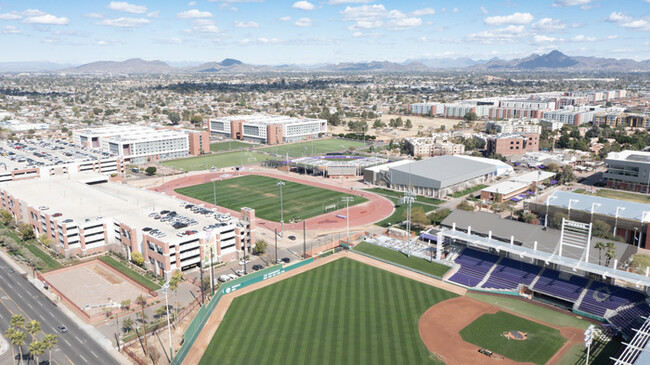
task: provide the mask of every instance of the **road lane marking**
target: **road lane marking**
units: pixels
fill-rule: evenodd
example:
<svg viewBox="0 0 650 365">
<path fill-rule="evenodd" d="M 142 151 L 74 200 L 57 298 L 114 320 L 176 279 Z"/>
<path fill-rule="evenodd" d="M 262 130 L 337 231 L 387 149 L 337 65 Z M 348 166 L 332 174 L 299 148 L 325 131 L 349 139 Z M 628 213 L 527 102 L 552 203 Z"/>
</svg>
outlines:
<svg viewBox="0 0 650 365">
<path fill-rule="evenodd" d="M 80 354 L 79 353 L 79 357 L 83 359 L 85 363 L 86 362 L 89 362 Z"/>
<path fill-rule="evenodd" d="M 52 313 L 48 311 L 49 315 L 54 318 L 56 318 Z"/>
<path fill-rule="evenodd" d="M 27 303 L 28 307 L 29 306 L 33 311 L 34 309 L 30 303 Z"/>
<path fill-rule="evenodd" d="M 97 358 L 99 357 L 92 351 L 90 351 L 92 355 L 96 357 Z"/>
<path fill-rule="evenodd" d="M 73 363 L 68 356 L 64 354 L 64 355 L 66 358 L 70 363 L 70 364 L 74 365 L 74 361 Z"/>
<path fill-rule="evenodd" d="M 72 346 L 70 343 L 70 341 L 69 343 L 67 339 L 64 339 L 64 343 L 65 341 L 69 346 L 73 347 Z"/>
<path fill-rule="evenodd" d="M 83 342 L 76 336 L 75 335 L 75 340 L 76 338 L 78 342 L 79 341 L 81 343 Z"/>
</svg>

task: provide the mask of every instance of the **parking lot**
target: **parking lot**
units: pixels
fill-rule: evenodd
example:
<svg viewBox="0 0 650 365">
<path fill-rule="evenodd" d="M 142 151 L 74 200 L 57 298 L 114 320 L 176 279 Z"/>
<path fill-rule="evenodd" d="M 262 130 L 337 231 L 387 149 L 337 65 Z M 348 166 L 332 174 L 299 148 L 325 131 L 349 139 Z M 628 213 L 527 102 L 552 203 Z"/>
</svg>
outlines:
<svg viewBox="0 0 650 365">
<path fill-rule="evenodd" d="M 91 151 L 84 147 L 77 146 L 72 143 L 61 140 L 25 140 L 21 141 L 6 141 L 0 145 L 0 152 L 1 160 L 9 170 L 31 168 L 42 166 L 60 165 L 76 161 L 87 161 L 108 158 L 112 156 L 108 153 Z"/>
</svg>

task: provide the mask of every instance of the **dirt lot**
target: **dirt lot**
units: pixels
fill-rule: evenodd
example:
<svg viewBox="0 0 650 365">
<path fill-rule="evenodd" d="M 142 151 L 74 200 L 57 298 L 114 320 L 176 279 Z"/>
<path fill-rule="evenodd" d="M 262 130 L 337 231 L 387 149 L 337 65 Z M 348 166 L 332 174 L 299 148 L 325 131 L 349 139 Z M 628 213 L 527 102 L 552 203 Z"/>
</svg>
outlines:
<svg viewBox="0 0 650 365">
<path fill-rule="evenodd" d="M 368 122 L 370 128 L 367 134 L 377 136 L 377 139 L 393 139 L 416 136 L 419 130 L 430 133 L 444 125 L 447 131 L 451 130 L 453 126 L 461 122 L 461 120 L 457 119 L 436 118 L 416 116 L 411 115 L 407 116 L 383 114 L 380 119 L 388 126 L 390 119 L 394 119 L 401 117 L 404 122 L 408 119 L 412 120 L 413 128 L 409 130 L 403 129 L 398 129 L 394 130 L 388 127 L 377 129 L 372 129 L 372 124 L 374 120 Z M 329 131 L 334 134 L 345 133 L 350 133 L 346 126 L 329 126 Z"/>
<path fill-rule="evenodd" d="M 461 296 L 436 304 L 424 313 L 419 322 L 419 329 L 423 342 L 431 352 L 435 354 L 448 365 L 459 364 L 515 364 L 519 363 L 506 358 L 502 359 L 490 358 L 478 352 L 478 347 L 462 340 L 459 332 L 464 328 L 484 314 L 489 314 L 504 311 L 559 330 L 561 335 L 568 340 L 553 357 L 546 364 L 555 364 L 574 344 L 581 343 L 583 330 L 569 327 L 556 327 L 483 302 L 465 296 Z"/>
</svg>

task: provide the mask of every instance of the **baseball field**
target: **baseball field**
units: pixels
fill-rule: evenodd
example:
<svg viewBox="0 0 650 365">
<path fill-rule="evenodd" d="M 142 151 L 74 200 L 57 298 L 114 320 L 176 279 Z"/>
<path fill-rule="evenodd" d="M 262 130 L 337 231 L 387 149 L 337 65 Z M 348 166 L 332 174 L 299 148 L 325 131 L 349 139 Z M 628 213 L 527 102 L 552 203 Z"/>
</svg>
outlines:
<svg viewBox="0 0 650 365">
<path fill-rule="evenodd" d="M 271 221 L 279 222 L 281 218 L 280 211 L 280 187 L 276 185 L 280 180 L 270 177 L 254 175 L 245 176 L 216 181 L 215 185 L 217 205 L 237 211 L 244 207 L 255 208 L 257 217 Z M 348 195 L 341 192 L 316 187 L 289 181 L 285 181 L 282 191 L 283 211 L 285 223 L 297 218 L 302 220 L 323 214 L 327 206 L 335 205 L 339 208 L 344 208 L 345 204 L 341 202 L 341 198 Z M 206 183 L 177 189 L 177 193 L 210 203 L 214 202 L 213 183 Z M 350 202 L 350 206 L 365 202 L 367 199 L 354 195 L 354 201 Z"/>
<path fill-rule="evenodd" d="M 352 147 L 356 149 L 366 146 L 365 143 L 358 141 L 343 140 L 335 139 L 322 139 L 313 141 L 279 145 L 262 148 L 258 149 L 265 152 L 284 156 L 288 153 L 289 157 L 297 157 L 310 156 L 348 150 Z"/>
<path fill-rule="evenodd" d="M 440 363 L 424 346 L 418 332 L 418 319 L 426 309 L 437 303 L 457 295 L 353 260 L 343 258 L 234 299 L 201 360 L 200 364 L 224 363 L 231 364 L 434 364 Z"/>
</svg>

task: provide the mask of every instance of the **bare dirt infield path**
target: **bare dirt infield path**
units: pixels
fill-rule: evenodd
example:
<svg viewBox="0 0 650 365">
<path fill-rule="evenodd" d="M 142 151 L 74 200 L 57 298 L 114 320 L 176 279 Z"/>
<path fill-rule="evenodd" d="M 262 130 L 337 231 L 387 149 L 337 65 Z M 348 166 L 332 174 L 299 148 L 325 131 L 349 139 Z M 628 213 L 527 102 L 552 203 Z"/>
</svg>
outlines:
<svg viewBox="0 0 650 365">
<path fill-rule="evenodd" d="M 455 293 L 463 296 L 467 290 L 461 287 L 435 279 L 373 259 L 360 255 L 344 251 L 339 253 L 317 260 L 312 263 L 285 273 L 252 285 L 223 296 L 208 319 L 205 325 L 189 351 L 182 364 L 187 365 L 197 364 L 200 360 L 217 330 L 234 298 L 251 292 L 321 266 L 336 260 L 346 257 L 411 279 Z"/>
<path fill-rule="evenodd" d="M 557 327 L 487 303 L 482 302 L 466 296 L 461 296 L 441 302 L 433 306 L 424 313 L 419 322 L 419 330 L 421 338 L 428 349 L 435 354 L 448 365 L 461 364 L 520 364 L 520 363 L 506 358 L 502 359 L 494 359 L 479 353 L 477 346 L 464 341 L 458 332 L 484 314 L 491 314 L 500 311 L 507 312 L 518 316 L 559 330 L 561 335 L 568 340 L 560 349 L 546 364 L 554 364 L 562 357 L 567 350 L 575 344 L 582 342 L 583 330 L 570 327 Z"/>
</svg>

